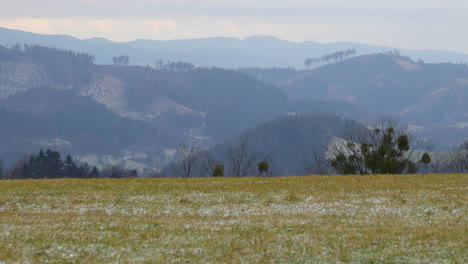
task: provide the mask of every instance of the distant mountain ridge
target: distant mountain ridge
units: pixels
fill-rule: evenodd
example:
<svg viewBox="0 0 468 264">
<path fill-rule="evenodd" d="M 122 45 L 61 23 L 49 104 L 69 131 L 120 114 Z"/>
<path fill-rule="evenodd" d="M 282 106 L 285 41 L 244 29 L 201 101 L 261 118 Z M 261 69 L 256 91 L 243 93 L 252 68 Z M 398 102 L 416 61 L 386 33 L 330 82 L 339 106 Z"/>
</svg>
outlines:
<svg viewBox="0 0 468 264">
<path fill-rule="evenodd" d="M 355 48 L 358 54 L 368 54 L 384 51 L 383 47 L 364 44 L 347 42 L 327 43 L 304 42 L 300 43 L 291 42 L 268 36 L 254 36 L 243 39 L 219 37 L 215 38 L 176 40 L 138 40 L 127 42 L 114 42 L 100 38 L 95 38 L 82 40 L 66 35 L 45 35 L 4 28 L 0 28 L 0 45 L 29 44 L 35 44 L 93 54 L 96 56 L 96 62 L 100 64 L 111 64 L 113 56 L 129 55 L 132 64 L 141 65 L 153 65 L 155 60 L 187 61 L 199 66 L 211 66 L 231 68 L 254 67 L 289 67 L 302 68 L 304 59 L 308 57 L 321 56 L 328 53 L 346 49 Z M 427 62 L 439 62 L 468 63 L 468 54 L 439 50 L 406 50 L 400 49 L 401 54 L 410 57 L 415 60 L 421 59 Z"/>
<path fill-rule="evenodd" d="M 459 64 L 429 64 L 393 54 L 381 54 L 363 55 L 310 70 L 250 68 L 235 70 L 212 67 L 195 67 L 189 64 L 180 64 L 176 67 L 151 67 L 135 65 L 111 65 L 93 64 L 93 55 L 29 45 L 29 46 L 0 47 L 0 107 L 1 121 L 0 132 L 6 141 L 0 143 L 0 154 L 9 156 L 16 149 L 20 149 L 19 155 L 35 152 L 40 146 L 55 146 L 83 154 L 112 153 L 127 161 L 137 155 L 139 164 L 160 165 L 171 158 L 180 144 L 198 142 L 205 146 L 224 142 L 250 130 L 261 151 L 267 152 L 276 140 L 288 143 L 284 137 L 302 135 L 306 138 L 328 139 L 325 135 L 337 135 L 339 121 L 328 123 L 327 118 L 302 118 L 256 127 L 286 115 L 292 118 L 309 114 L 333 114 L 342 118 L 364 121 L 376 114 L 397 114 L 410 121 L 410 125 L 425 133 L 423 138 L 448 148 L 468 135 L 467 91 L 468 87 L 468 66 Z M 285 145 L 288 154 L 277 155 L 289 163 L 297 150 Z M 100 43 L 109 41 L 93 38 L 87 42 Z M 321 123 L 331 125 L 330 130 L 320 128 Z M 248 41 L 264 41 L 262 37 Z M 294 146 L 303 145 L 299 140 Z M 282 130 L 281 135 L 273 134 Z"/>
</svg>

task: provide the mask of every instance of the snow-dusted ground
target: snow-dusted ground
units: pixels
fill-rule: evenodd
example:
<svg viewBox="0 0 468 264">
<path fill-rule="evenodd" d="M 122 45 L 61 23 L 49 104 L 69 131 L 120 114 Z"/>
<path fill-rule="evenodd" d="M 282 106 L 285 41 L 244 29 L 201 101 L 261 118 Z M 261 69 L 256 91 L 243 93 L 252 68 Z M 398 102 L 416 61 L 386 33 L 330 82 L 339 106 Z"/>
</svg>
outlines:
<svg viewBox="0 0 468 264">
<path fill-rule="evenodd" d="M 251 178 L 239 179 L 155 180 L 151 179 L 113 180 L 0 181 L 0 261 L 24 263 L 179 263 L 184 262 L 235 263 L 342 262 L 461 263 L 468 258 L 467 243 L 468 175 L 431 175 L 425 176 L 314 177 L 299 177 L 268 179 Z"/>
</svg>

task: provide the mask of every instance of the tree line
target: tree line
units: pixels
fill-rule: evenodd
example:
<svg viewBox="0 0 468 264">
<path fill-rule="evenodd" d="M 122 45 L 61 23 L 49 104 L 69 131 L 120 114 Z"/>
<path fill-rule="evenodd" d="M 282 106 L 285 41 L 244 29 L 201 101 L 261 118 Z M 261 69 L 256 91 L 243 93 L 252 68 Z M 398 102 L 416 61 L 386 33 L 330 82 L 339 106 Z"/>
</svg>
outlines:
<svg viewBox="0 0 468 264">
<path fill-rule="evenodd" d="M 330 61 L 343 61 L 343 60 L 356 55 L 356 51 L 353 47 L 352 49 L 343 50 L 321 56 L 322 57 L 318 57 L 306 58 L 304 61 L 304 66 L 308 68 L 309 68 L 314 64 L 324 63 L 328 63 Z"/>
<path fill-rule="evenodd" d="M 118 65 L 126 65 L 128 64 L 130 59 L 128 55 L 123 55 L 121 56 L 113 57 L 113 64 Z"/>
<path fill-rule="evenodd" d="M 392 119 L 380 119 L 364 126 L 358 125 L 346 130 L 342 137 L 332 139 L 324 151 L 320 153 L 303 153 L 302 167 L 298 174 L 307 175 L 311 174 L 322 175 L 353 175 L 386 174 L 445 173 L 468 173 L 468 139 L 457 150 L 445 155 L 438 155 L 429 149 L 423 150 L 415 149 L 416 138 L 412 131 Z M 144 172 L 145 177 L 176 177 L 183 178 L 206 177 L 237 177 L 260 176 L 264 177 L 277 176 L 272 155 L 259 152 L 254 150 L 248 137 L 242 137 L 228 148 L 224 157 L 214 155 L 211 149 L 204 149 L 196 144 L 184 145 L 178 149 L 175 160 L 160 171 L 156 172 L 151 170 Z M 100 171 L 95 166 L 91 168 L 87 163 L 77 164 L 69 154 L 62 160 L 60 153 L 49 149 L 45 151 L 41 149 L 37 155 L 30 155 L 20 160 L 9 170 L 2 174 L 3 168 L 0 160 L 0 178 L 12 179 L 101 178 L 127 178 L 138 177 L 138 171 L 113 166 Z"/>
<path fill-rule="evenodd" d="M 275 171 L 272 165 L 272 158 L 271 154 L 266 154 L 253 149 L 248 137 L 242 137 L 230 146 L 225 154 L 225 157 L 220 157 L 214 154 L 212 149 L 204 149 L 195 143 L 183 146 L 178 149 L 176 159 L 170 164 L 163 169 L 160 175 L 162 177 L 178 177 L 182 178 L 205 177 L 223 177 L 227 176 L 236 177 L 259 176 L 275 176 Z"/>
<path fill-rule="evenodd" d="M 324 153 L 314 153 L 310 155 L 304 155 L 303 166 L 306 174 L 317 174 L 328 175 L 332 174 L 343 175 L 395 174 L 436 173 L 468 173 L 468 139 L 459 148 L 451 152 L 441 153 L 435 152 L 433 145 L 422 145 L 413 131 L 396 120 L 389 118 L 381 118 L 364 125 L 355 125 L 346 129 L 341 137 L 332 139 Z"/>
<path fill-rule="evenodd" d="M 180 61 L 171 61 L 155 60 L 154 63 L 154 69 L 158 70 L 162 70 L 180 72 L 184 72 L 192 70 L 196 68 L 194 64 L 188 62 Z M 127 55 L 123 55 L 121 56 L 114 56 L 113 59 L 113 64 L 116 65 L 126 65 L 130 62 L 130 57 Z"/>
<path fill-rule="evenodd" d="M 7 179 L 47 179 L 70 178 L 84 179 L 91 178 L 127 178 L 138 177 L 138 172 L 135 170 L 129 170 L 114 166 L 100 171 L 96 166 L 91 167 L 88 163 L 76 164 L 71 155 L 67 155 L 63 160 L 59 151 L 54 151 L 49 149 L 45 150 L 41 149 L 37 155 L 30 155 L 21 159 L 9 170 L 2 174 L 2 166 L 0 161 L 0 178 Z"/>
<path fill-rule="evenodd" d="M 156 60 L 155 59 L 154 64 L 155 69 L 160 70 L 165 70 L 179 72 L 184 72 L 189 71 L 195 69 L 195 65 L 191 63 L 187 62 L 179 61 L 169 61 L 165 62 L 162 60 Z"/>
<path fill-rule="evenodd" d="M 49 82 L 55 83 L 59 85 L 71 85 L 75 87 L 89 83 L 92 77 L 92 69 L 95 57 L 89 54 L 63 50 L 55 48 L 50 48 L 37 45 L 22 45 L 16 44 L 10 47 L 0 46 L 0 61 L 12 60 L 27 61 L 43 66 L 45 71 L 46 76 Z"/>
<path fill-rule="evenodd" d="M 468 141 L 464 142 L 456 151 L 442 154 L 434 152 L 430 146 L 417 146 L 418 140 L 412 130 L 393 119 L 382 118 L 365 125 L 356 124 L 344 130 L 341 137 L 332 139 L 326 147 L 320 152 L 310 153 L 304 152 L 302 156 L 302 168 L 298 169 L 298 174 L 307 175 L 311 174 L 324 175 L 354 175 L 387 174 L 443 173 L 468 173 Z M 165 169 L 160 176 L 165 177 L 179 177 L 183 178 L 217 176 L 243 177 L 250 176 L 277 176 L 272 155 L 254 151 L 248 137 L 243 137 L 235 143 L 231 145 L 223 156 L 215 156 L 210 149 L 206 150 L 194 144 L 179 148 L 176 161 Z"/>
</svg>

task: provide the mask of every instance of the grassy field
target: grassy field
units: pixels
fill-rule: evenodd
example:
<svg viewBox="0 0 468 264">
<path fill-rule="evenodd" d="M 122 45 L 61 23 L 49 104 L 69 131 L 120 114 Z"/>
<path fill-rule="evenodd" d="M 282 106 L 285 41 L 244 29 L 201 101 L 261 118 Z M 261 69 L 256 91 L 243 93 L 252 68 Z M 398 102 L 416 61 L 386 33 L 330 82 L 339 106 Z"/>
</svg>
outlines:
<svg viewBox="0 0 468 264">
<path fill-rule="evenodd" d="M 466 263 L 468 256 L 468 175 L 446 175 L 311 177 L 265 178 L 182 179 L 68 180 L 50 180 L 0 181 L 0 263 L 334 263 L 345 262 L 368 263 Z"/>
</svg>

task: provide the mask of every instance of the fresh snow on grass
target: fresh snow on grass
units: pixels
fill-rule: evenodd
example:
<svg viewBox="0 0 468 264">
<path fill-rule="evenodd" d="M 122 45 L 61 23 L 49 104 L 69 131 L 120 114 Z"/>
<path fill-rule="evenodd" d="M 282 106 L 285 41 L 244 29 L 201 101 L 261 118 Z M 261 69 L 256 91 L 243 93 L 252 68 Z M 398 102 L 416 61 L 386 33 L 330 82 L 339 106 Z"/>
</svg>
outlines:
<svg viewBox="0 0 468 264">
<path fill-rule="evenodd" d="M 467 219 L 468 199 L 468 175 L 453 174 L 449 175 L 433 175 L 321 176 L 274 178 L 171 179 L 150 179 L 44 180 L 0 181 L 0 263 L 240 263 L 451 263 L 462 263 L 468 259 L 468 223 Z"/>
</svg>

